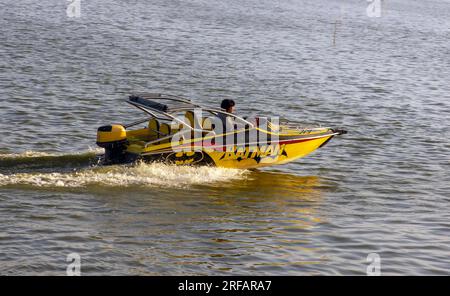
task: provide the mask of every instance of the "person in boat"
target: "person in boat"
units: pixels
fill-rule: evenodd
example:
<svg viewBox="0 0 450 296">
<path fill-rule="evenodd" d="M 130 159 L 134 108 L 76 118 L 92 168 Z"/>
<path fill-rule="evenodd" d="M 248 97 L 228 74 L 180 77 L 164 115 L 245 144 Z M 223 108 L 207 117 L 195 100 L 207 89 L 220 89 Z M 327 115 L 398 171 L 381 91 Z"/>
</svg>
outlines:
<svg viewBox="0 0 450 296">
<path fill-rule="evenodd" d="M 225 110 L 225 112 L 233 114 L 235 110 L 235 101 L 231 99 L 224 99 L 221 103 L 221 108 Z"/>
<path fill-rule="evenodd" d="M 238 123 L 235 119 L 235 117 L 230 116 L 226 114 L 220 113 L 219 112 L 217 116 L 218 116 L 222 122 L 224 126 L 228 126 L 228 130 L 236 129 L 242 127 L 243 125 L 242 123 Z M 224 99 L 221 104 L 221 107 L 225 112 L 233 114 L 235 113 L 235 101 L 231 99 Z M 255 125 L 259 124 L 258 123 L 257 119 L 252 117 L 245 116 L 242 118 L 250 122 Z"/>
<path fill-rule="evenodd" d="M 230 116 L 226 114 L 222 113 L 218 113 L 217 116 L 222 122 L 224 129 L 228 131 L 233 130 L 236 128 L 236 123 L 233 116 Z M 234 114 L 236 104 L 234 100 L 228 99 L 224 99 L 220 105 L 220 108 L 224 111 L 228 113 Z"/>
<path fill-rule="evenodd" d="M 226 114 L 222 113 L 218 113 L 217 117 L 218 116 L 222 122 L 226 130 L 232 130 L 236 127 L 235 118 Z M 235 110 L 235 101 L 231 99 L 224 99 L 221 103 L 221 108 L 224 111 L 228 113 L 234 114 Z"/>
</svg>

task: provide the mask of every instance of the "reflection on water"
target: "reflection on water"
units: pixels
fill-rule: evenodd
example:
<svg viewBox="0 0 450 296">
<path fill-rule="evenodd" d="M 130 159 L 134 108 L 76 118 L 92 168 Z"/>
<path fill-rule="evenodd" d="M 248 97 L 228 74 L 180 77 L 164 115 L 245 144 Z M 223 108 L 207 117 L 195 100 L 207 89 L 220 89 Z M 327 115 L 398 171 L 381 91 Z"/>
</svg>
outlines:
<svg viewBox="0 0 450 296">
<path fill-rule="evenodd" d="M 121 248 L 131 248 L 129 262 L 138 262 L 143 266 L 132 269 L 137 273 L 145 273 L 149 266 L 156 274 L 173 273 L 211 274 L 226 271 L 258 270 L 262 273 L 270 270 L 274 272 L 278 270 L 285 273 L 295 273 L 296 269 L 322 260 L 321 255 L 309 240 L 314 228 L 321 219 L 315 208 L 321 203 L 320 179 L 314 176 L 304 177 L 286 174 L 254 171 L 241 180 L 236 180 L 222 184 L 219 195 L 217 189 L 220 184 L 213 184 L 206 186 L 196 186 L 188 191 L 182 190 L 158 191 L 144 192 L 140 190 L 133 190 L 132 198 L 123 199 L 123 194 L 117 193 L 117 197 L 96 196 L 97 201 L 106 202 L 113 212 L 120 210 L 113 219 L 108 219 L 94 226 L 100 229 L 108 229 L 108 233 Z M 118 234 L 127 233 L 125 237 Z M 145 245 L 144 251 L 140 250 Z M 171 266 L 166 266 L 169 261 Z"/>
<path fill-rule="evenodd" d="M 248 196 L 271 199 L 292 198 L 307 200 L 313 199 L 317 199 L 312 197 L 319 193 L 317 189 L 321 185 L 319 177 L 315 176 L 299 176 L 281 172 L 259 171 L 252 171 L 242 182 L 233 183 L 228 190 Z"/>
</svg>

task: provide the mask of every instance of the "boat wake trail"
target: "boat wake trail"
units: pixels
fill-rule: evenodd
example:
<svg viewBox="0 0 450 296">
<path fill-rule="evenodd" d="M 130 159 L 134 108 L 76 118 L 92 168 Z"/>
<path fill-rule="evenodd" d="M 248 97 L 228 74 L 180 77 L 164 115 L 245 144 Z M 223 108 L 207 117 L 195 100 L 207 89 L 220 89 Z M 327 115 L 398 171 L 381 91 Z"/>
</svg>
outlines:
<svg viewBox="0 0 450 296">
<path fill-rule="evenodd" d="M 102 151 L 91 149 L 83 152 L 68 154 L 29 151 L 18 154 L 0 154 L 0 173 L 23 172 L 30 171 L 52 171 L 56 169 L 61 170 L 72 170 L 95 165 L 98 163 L 98 159 L 97 155 Z"/>
<path fill-rule="evenodd" d="M 0 187 L 9 186 L 41 187 L 48 188 L 56 187 L 79 188 L 95 186 L 124 187 L 132 186 L 151 187 L 184 187 L 195 185 L 211 184 L 217 182 L 223 182 L 241 179 L 247 175 L 249 171 L 211 167 L 195 167 L 170 165 L 159 163 L 141 163 L 131 166 L 95 166 L 97 160 L 96 151 L 90 151 L 85 153 L 75 154 L 52 154 L 29 152 L 21 154 L 0 155 Z"/>
</svg>

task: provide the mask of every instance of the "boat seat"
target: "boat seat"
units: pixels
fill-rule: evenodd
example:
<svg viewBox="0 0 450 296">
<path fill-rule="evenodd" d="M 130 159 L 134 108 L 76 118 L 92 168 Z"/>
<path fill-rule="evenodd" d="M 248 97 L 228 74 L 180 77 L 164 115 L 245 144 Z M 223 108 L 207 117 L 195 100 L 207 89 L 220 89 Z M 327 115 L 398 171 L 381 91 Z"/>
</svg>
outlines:
<svg viewBox="0 0 450 296">
<path fill-rule="evenodd" d="M 191 111 L 186 111 L 185 114 L 185 119 L 184 119 L 186 123 L 190 125 L 192 128 L 194 124 L 194 113 Z"/>
<path fill-rule="evenodd" d="M 211 119 L 212 118 L 203 118 L 202 128 L 205 130 L 214 130 L 215 126 L 215 125 Z"/>
<path fill-rule="evenodd" d="M 149 134 L 151 138 L 158 138 L 160 129 L 160 124 L 158 120 L 154 118 L 151 118 L 148 125 L 149 130 Z"/>
<path fill-rule="evenodd" d="M 183 125 L 177 122 L 171 122 L 173 123 L 169 125 L 170 131 L 171 134 L 174 135 L 181 131 L 183 129 Z"/>
<path fill-rule="evenodd" d="M 194 119 L 196 119 L 193 111 L 186 111 L 185 114 L 185 119 L 184 119 L 186 123 L 190 125 L 191 127 L 196 128 L 201 128 L 201 126 L 199 123 L 195 124 Z M 194 139 L 195 138 L 195 134 L 194 131 L 191 131 L 190 139 Z"/>
<path fill-rule="evenodd" d="M 171 128 L 169 124 L 165 123 L 161 123 L 159 128 L 159 132 L 162 134 L 159 134 L 159 138 L 163 138 L 171 134 Z M 164 140 L 159 143 L 168 143 L 170 142 L 170 138 L 165 140 Z"/>
<path fill-rule="evenodd" d="M 187 122 L 191 127 L 196 128 L 201 128 L 202 126 L 202 119 L 200 118 L 195 118 L 194 113 L 193 111 L 186 111 L 185 114 L 185 118 Z M 197 121 L 195 124 L 194 119 L 198 120 Z"/>
</svg>

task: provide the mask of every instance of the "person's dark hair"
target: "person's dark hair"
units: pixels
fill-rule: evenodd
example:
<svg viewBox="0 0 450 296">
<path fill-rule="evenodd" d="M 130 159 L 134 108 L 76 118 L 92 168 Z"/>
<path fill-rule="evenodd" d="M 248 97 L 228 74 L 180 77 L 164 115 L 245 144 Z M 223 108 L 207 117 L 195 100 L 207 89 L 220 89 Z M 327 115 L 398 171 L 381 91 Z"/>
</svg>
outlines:
<svg viewBox="0 0 450 296">
<path fill-rule="evenodd" d="M 227 109 L 231 107 L 235 106 L 235 104 L 234 100 L 230 99 L 224 99 L 221 104 L 221 108 L 223 109 Z"/>
</svg>

